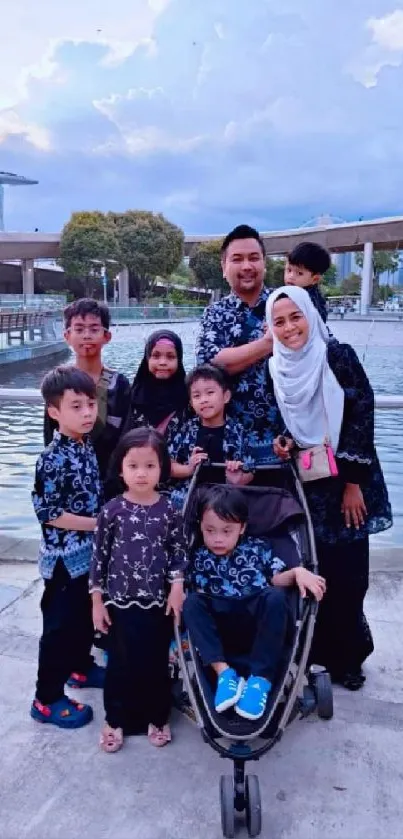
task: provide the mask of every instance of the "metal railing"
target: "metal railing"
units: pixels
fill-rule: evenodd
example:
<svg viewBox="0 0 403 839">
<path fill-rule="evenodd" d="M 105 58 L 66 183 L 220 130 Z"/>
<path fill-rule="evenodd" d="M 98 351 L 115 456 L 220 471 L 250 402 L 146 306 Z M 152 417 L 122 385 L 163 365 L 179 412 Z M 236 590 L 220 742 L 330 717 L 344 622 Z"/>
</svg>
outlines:
<svg viewBox="0 0 403 839">
<path fill-rule="evenodd" d="M 185 305 L 163 304 L 149 305 L 146 304 L 142 305 L 134 305 L 129 307 L 109 306 L 111 315 L 112 324 L 116 324 L 123 321 L 137 322 L 158 321 L 199 320 L 205 309 L 205 305 Z"/>
<path fill-rule="evenodd" d="M 0 388 L 0 403 L 5 402 L 18 402 L 37 403 L 42 401 L 42 397 L 39 389 L 35 388 Z M 399 410 L 403 409 L 403 395 L 375 394 L 375 406 L 377 410 Z"/>
</svg>

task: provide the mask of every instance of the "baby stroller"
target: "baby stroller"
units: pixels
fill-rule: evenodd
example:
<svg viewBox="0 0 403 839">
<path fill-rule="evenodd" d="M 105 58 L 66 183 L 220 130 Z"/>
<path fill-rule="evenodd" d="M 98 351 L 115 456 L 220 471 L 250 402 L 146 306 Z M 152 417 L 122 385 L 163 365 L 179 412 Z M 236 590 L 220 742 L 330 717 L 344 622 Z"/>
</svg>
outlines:
<svg viewBox="0 0 403 839">
<path fill-rule="evenodd" d="M 333 715 L 333 697 L 330 676 L 323 667 L 308 667 L 308 660 L 318 606 L 313 598 L 301 599 L 298 592 L 290 589 L 290 628 L 277 681 L 273 688 L 263 717 L 255 721 L 240 718 L 233 710 L 218 714 L 214 706 L 215 683 L 212 668 L 205 668 L 188 634 L 188 654 L 184 653 L 177 625 L 175 631 L 184 688 L 187 692 L 194 716 L 203 738 L 220 756 L 233 760 L 233 775 L 225 774 L 220 777 L 221 820 L 223 835 L 229 839 L 235 836 L 236 814 L 245 812 L 249 837 L 257 837 L 261 831 L 261 801 L 258 776 L 244 772 L 247 761 L 260 759 L 281 737 L 287 724 L 299 714 L 303 717 L 316 710 L 321 719 L 330 719 Z M 302 487 L 293 466 L 286 464 L 258 468 L 253 483 L 241 490 L 248 504 L 248 535 L 270 539 L 275 552 L 290 568 L 302 564 L 316 573 L 317 564 L 312 527 Z M 224 466 L 216 464 L 209 464 L 199 468 L 192 481 L 184 508 L 185 528 L 190 551 L 190 563 L 198 537 L 198 488 L 225 482 Z M 239 670 L 242 663 L 234 658 L 230 663 Z"/>
</svg>

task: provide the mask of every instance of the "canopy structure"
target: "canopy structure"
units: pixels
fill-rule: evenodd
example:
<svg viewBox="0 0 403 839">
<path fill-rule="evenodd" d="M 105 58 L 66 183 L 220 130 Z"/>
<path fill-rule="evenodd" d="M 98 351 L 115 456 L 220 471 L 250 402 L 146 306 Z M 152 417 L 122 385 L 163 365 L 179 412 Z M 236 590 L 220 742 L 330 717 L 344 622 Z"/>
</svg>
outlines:
<svg viewBox="0 0 403 839">
<path fill-rule="evenodd" d="M 0 171 L 0 230 L 4 230 L 4 185 L 10 186 L 29 185 L 36 185 L 38 181 L 21 176 L 8 172 Z"/>
</svg>

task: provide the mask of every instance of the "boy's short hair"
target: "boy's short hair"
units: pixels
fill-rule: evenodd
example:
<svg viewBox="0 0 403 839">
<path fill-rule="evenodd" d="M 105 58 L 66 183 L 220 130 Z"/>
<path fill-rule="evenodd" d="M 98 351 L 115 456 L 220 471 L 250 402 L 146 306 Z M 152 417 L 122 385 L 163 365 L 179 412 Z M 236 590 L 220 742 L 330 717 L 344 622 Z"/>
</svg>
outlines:
<svg viewBox="0 0 403 839">
<path fill-rule="evenodd" d="M 241 224 L 228 233 L 223 242 L 221 248 L 221 257 L 224 257 L 229 246 L 233 241 L 245 239 L 254 239 L 258 242 L 263 255 L 266 256 L 265 245 L 260 235 L 257 230 L 245 224 Z"/>
<path fill-rule="evenodd" d="M 93 379 L 86 373 L 71 365 L 61 365 L 56 367 L 46 374 L 41 385 L 41 393 L 46 406 L 52 406 L 59 408 L 61 400 L 66 390 L 72 390 L 78 394 L 84 394 L 91 399 L 96 399 L 96 385 Z"/>
<path fill-rule="evenodd" d="M 231 385 L 228 376 L 224 370 L 218 366 L 206 363 L 198 366 L 189 373 L 186 378 L 186 384 L 189 394 L 192 386 L 200 380 L 213 381 L 219 385 L 223 391 L 231 390 Z"/>
<path fill-rule="evenodd" d="M 73 318 L 78 317 L 84 318 L 88 315 L 92 315 L 99 318 L 104 329 L 109 331 L 110 325 L 110 312 L 108 306 L 104 303 L 91 298 L 81 298 L 68 305 L 64 310 L 64 320 L 65 330 L 69 329 Z"/>
<path fill-rule="evenodd" d="M 288 255 L 288 263 L 294 266 L 306 269 L 314 275 L 318 275 L 323 276 L 330 267 L 331 261 L 329 252 L 323 247 L 315 243 L 305 242 L 296 246 Z"/>
<path fill-rule="evenodd" d="M 248 505 L 241 491 L 235 487 L 231 487 L 227 485 L 219 485 L 212 487 L 199 489 L 198 517 L 200 521 L 205 512 L 211 510 L 222 520 L 235 523 L 246 524 L 248 520 Z"/>
</svg>

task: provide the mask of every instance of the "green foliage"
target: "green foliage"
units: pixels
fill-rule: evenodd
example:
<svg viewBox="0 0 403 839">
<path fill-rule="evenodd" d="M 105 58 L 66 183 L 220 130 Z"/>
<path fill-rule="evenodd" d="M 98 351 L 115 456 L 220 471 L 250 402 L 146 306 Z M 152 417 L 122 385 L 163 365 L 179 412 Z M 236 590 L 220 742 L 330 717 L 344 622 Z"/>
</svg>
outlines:
<svg viewBox="0 0 403 839">
<path fill-rule="evenodd" d="M 270 257 L 266 257 L 266 269 L 265 284 L 271 289 L 278 288 L 284 285 L 284 268 L 285 264 L 283 259 L 274 259 Z"/>
<path fill-rule="evenodd" d="M 337 268 L 334 264 L 331 264 L 329 268 L 325 273 L 323 279 L 325 285 L 329 287 L 336 286 L 338 277 Z"/>
<path fill-rule="evenodd" d="M 351 273 L 350 275 L 343 280 L 340 286 L 340 293 L 345 295 L 360 294 L 361 282 L 361 277 L 355 273 Z"/>
<path fill-rule="evenodd" d="M 64 270 L 68 279 L 69 290 L 78 295 L 101 296 L 102 288 L 100 281 L 102 266 L 105 265 L 109 278 L 116 275 L 126 265 L 129 270 L 130 295 L 141 301 L 152 289 L 158 276 L 168 278 L 176 270 L 190 274 L 186 266 L 182 266 L 184 237 L 181 230 L 161 215 L 146 211 L 135 211 L 131 210 L 125 213 L 116 213 L 84 212 L 74 213 L 62 232 L 60 250 L 60 263 Z M 110 260 L 113 264 L 107 265 Z"/>
<path fill-rule="evenodd" d="M 326 298 L 339 297 L 342 293 L 339 287 L 331 285 L 321 284 L 320 287 L 321 292 L 325 297 Z"/>
<path fill-rule="evenodd" d="M 112 272 L 117 273 L 121 266 L 119 259 L 119 246 L 114 226 L 106 216 L 99 212 L 80 212 L 73 214 L 69 222 L 64 226 L 61 236 L 59 261 L 69 281 L 69 288 L 74 285 L 74 291 L 89 296 L 100 295 L 101 291 L 100 279 L 102 263 L 107 264 L 107 260 L 115 260 L 117 263 Z"/>
<path fill-rule="evenodd" d="M 189 266 L 194 276 L 196 285 L 204 289 L 217 289 L 223 292 L 228 288 L 222 272 L 220 252 L 222 243 L 222 240 L 213 240 L 196 246 L 190 258 Z"/>
<path fill-rule="evenodd" d="M 374 284 L 378 284 L 380 275 L 386 272 L 394 273 L 398 269 L 400 262 L 400 256 L 399 251 L 395 250 L 388 251 L 384 250 L 374 250 L 373 255 L 373 270 Z M 357 266 L 362 269 L 363 265 L 364 257 L 363 251 L 356 253 L 355 257 Z"/>
<path fill-rule="evenodd" d="M 400 255 L 399 251 L 395 250 L 388 251 L 384 250 L 374 250 L 373 255 L 373 285 L 372 302 L 375 303 L 380 299 L 385 299 L 380 289 L 379 281 L 380 277 L 384 272 L 393 273 L 399 268 L 400 262 Z M 360 252 L 355 255 L 357 266 L 361 268 L 363 267 L 364 256 L 363 252 Z"/>
<path fill-rule="evenodd" d="M 184 236 L 181 230 L 162 215 L 146 211 L 131 211 L 121 214 L 109 214 L 108 218 L 112 221 L 115 227 L 121 261 L 129 270 L 129 278 L 130 296 L 142 300 L 145 295 L 152 293 L 153 287 L 158 276 L 167 278 L 180 266 L 183 256 Z"/>
</svg>

